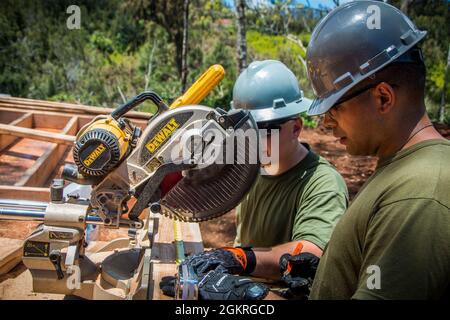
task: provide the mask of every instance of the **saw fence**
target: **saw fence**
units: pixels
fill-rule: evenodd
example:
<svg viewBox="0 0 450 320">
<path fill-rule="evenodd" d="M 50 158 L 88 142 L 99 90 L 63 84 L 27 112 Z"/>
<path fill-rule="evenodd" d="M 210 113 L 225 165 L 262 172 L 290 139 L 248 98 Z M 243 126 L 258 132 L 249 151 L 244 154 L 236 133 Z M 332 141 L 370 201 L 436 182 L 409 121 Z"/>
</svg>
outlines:
<svg viewBox="0 0 450 320">
<path fill-rule="evenodd" d="M 71 149 L 78 130 L 93 119 L 96 115 L 110 114 L 113 109 L 11 97 L 0 97 L 0 198 L 39 201 L 50 201 L 50 182 L 61 173 L 64 164 L 73 162 Z M 152 296 L 156 299 L 164 298 L 159 289 L 158 284 L 161 277 L 167 275 L 174 275 L 176 271 L 175 263 L 176 257 L 172 220 L 162 216 L 158 221 L 155 231 L 154 245 L 152 251 L 152 260 L 154 261 L 153 274 L 155 289 Z M 203 250 L 202 240 L 198 224 L 192 223 L 181 223 L 181 231 L 187 253 L 196 252 Z M 1 237 L 0 247 L 7 246 L 14 242 L 15 249 L 7 250 L 0 255 L 0 269 L 4 274 L 20 262 L 20 242 Z M 142 112 L 129 112 L 126 117 L 143 130 L 152 115 Z M 0 231 L 4 222 L 0 221 Z"/>
</svg>

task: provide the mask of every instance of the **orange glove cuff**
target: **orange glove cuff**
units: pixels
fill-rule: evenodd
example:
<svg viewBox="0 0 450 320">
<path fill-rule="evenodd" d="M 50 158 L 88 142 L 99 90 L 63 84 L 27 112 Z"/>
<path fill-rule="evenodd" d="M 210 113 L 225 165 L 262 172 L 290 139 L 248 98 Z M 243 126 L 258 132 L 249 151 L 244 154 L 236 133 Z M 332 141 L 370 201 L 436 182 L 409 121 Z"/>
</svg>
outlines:
<svg viewBox="0 0 450 320">
<path fill-rule="evenodd" d="M 300 254 L 303 248 L 303 244 L 300 242 L 298 242 L 295 248 L 292 253 L 292 257 L 293 256 Z M 292 265 L 289 261 L 285 274 L 289 274 L 290 273 L 292 268 Z"/>
<path fill-rule="evenodd" d="M 229 247 L 225 247 L 221 249 L 224 249 L 230 251 L 240 263 L 244 270 L 246 270 L 247 265 L 248 261 L 247 260 L 247 256 L 245 252 L 242 248 Z"/>
</svg>

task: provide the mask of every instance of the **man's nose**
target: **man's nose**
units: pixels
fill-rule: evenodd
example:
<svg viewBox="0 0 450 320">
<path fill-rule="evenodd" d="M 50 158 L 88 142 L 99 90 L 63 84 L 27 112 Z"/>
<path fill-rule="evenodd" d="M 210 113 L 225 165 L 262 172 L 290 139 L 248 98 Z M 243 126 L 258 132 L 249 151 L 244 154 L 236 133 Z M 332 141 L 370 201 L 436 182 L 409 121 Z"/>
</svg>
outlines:
<svg viewBox="0 0 450 320">
<path fill-rule="evenodd" d="M 337 125 L 336 121 L 330 117 L 328 113 L 326 113 L 324 117 L 323 125 L 328 129 L 332 129 L 336 127 Z"/>
</svg>

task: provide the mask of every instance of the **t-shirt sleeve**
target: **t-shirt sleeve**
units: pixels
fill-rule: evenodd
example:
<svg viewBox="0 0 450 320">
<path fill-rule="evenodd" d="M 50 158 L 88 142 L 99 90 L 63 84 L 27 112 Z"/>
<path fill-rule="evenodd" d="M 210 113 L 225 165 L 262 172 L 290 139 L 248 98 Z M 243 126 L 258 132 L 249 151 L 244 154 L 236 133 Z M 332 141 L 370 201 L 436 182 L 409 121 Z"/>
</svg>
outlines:
<svg viewBox="0 0 450 320">
<path fill-rule="evenodd" d="M 363 255 L 363 261 L 358 280 L 358 287 L 352 299 L 437 299 L 443 296 L 449 285 L 450 273 L 450 212 L 448 208 L 432 199 L 409 199 L 395 202 L 384 206 L 377 210 L 369 221 L 362 251 Z"/>
<path fill-rule="evenodd" d="M 348 200 L 347 188 L 344 179 L 332 168 L 311 178 L 303 193 L 299 198 L 298 202 L 297 211 L 294 220 L 292 235 L 292 241 L 301 240 L 305 240 L 313 243 L 323 250 L 331 237 L 331 234 L 336 224 L 346 209 Z"/>
</svg>

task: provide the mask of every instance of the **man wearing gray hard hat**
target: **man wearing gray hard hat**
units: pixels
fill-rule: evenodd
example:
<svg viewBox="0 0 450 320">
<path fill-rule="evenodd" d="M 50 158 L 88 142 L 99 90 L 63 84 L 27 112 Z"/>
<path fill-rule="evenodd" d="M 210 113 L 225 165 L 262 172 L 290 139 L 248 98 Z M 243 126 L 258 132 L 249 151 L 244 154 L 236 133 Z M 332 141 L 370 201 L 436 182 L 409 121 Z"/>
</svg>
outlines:
<svg viewBox="0 0 450 320">
<path fill-rule="evenodd" d="M 303 124 L 299 115 L 308 109 L 312 101 L 303 96 L 296 77 L 283 63 L 274 60 L 254 61 L 239 75 L 233 90 L 233 108 L 249 110 L 260 129 L 266 129 L 269 136 L 261 135 L 262 149 L 272 161 L 264 165 L 263 171 L 246 197 L 237 209 L 237 234 L 234 247 L 211 250 L 189 257 L 185 263 L 192 267 L 201 279 L 201 290 L 203 299 L 263 299 L 267 293 L 267 287 L 243 278 L 237 275 L 250 275 L 268 279 L 283 280 L 287 286 L 283 297 L 294 298 L 303 298 L 307 297 L 318 262 L 334 227 L 346 208 L 348 195 L 344 180 L 330 163 L 312 151 L 308 145 L 298 140 Z M 278 148 L 274 144 L 274 135 L 278 137 Z M 278 160 L 271 157 L 278 152 Z"/>
<path fill-rule="evenodd" d="M 450 143 L 436 131 L 427 115 L 424 101 L 425 67 L 421 51 L 417 45 L 427 34 L 419 29 L 399 10 L 385 3 L 376 1 L 355 1 L 334 9 L 315 27 L 307 51 L 308 74 L 317 97 L 309 109 L 309 115 L 325 114 L 324 123 L 342 143 L 350 154 L 377 156 L 378 162 L 376 170 L 359 192 L 337 225 L 320 262 L 311 293 L 311 299 L 437 299 L 448 297 L 450 278 L 450 165 Z"/>
</svg>

